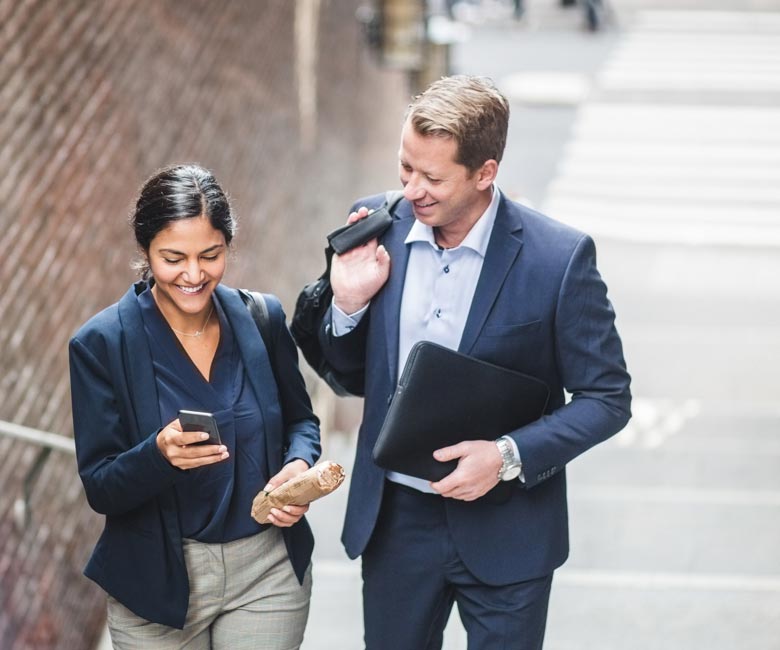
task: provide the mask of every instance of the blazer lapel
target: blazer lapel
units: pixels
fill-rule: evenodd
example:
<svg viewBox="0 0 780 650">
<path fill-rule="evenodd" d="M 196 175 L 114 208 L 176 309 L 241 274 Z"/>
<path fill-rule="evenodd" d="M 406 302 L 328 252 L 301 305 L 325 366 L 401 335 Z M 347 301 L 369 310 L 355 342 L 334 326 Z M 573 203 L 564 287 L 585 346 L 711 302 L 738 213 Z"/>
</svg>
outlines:
<svg viewBox="0 0 780 650">
<path fill-rule="evenodd" d="M 149 408 L 149 405 L 159 403 L 152 360 L 139 305 L 136 297 L 147 285 L 143 282 L 138 282 L 129 289 L 118 304 L 121 326 L 125 341 L 123 353 L 128 376 L 129 395 L 132 402 L 140 436 L 159 429 L 162 425 L 158 408 Z"/>
<path fill-rule="evenodd" d="M 400 307 L 409 255 L 409 248 L 404 242 L 414 222 L 414 218 L 407 202 L 401 202 L 396 209 L 396 220 L 383 239 L 383 243 L 390 256 L 391 262 L 390 277 L 377 299 L 378 312 L 382 314 L 381 323 L 385 327 L 384 338 L 380 340 L 387 350 L 391 385 L 395 384 L 397 375 L 398 355 Z"/>
<path fill-rule="evenodd" d="M 468 354 L 474 346 L 492 306 L 496 299 L 508 273 L 515 261 L 523 244 L 521 233 L 522 226 L 519 214 L 512 204 L 502 195 L 493 229 L 472 303 L 459 347 L 459 351 Z"/>
<path fill-rule="evenodd" d="M 273 372 L 270 364 L 269 353 L 265 348 L 257 327 L 238 292 L 219 284 L 216 288 L 216 293 L 233 330 L 235 341 L 238 347 L 250 381 L 260 403 L 264 402 L 261 398 L 267 391 L 269 385 L 273 385 Z"/>
<path fill-rule="evenodd" d="M 118 308 L 124 342 L 123 357 L 127 374 L 128 388 L 127 392 L 131 401 L 138 428 L 138 443 L 151 432 L 159 429 L 163 426 L 158 408 L 159 400 L 151 353 L 136 295 L 146 288 L 146 282 L 141 281 L 134 284 L 120 300 Z M 175 496 L 172 490 L 167 490 L 160 493 L 156 498 L 159 503 L 163 522 L 171 548 L 179 562 L 184 566 L 183 550 L 180 543 L 181 533 L 176 508 Z"/>
<path fill-rule="evenodd" d="M 273 433 L 281 430 L 281 421 L 275 421 L 274 415 L 269 410 L 268 392 L 277 387 L 269 357 L 270 352 L 266 347 L 257 327 L 239 293 L 220 284 L 215 290 L 226 316 L 229 321 L 251 385 L 255 393 L 265 426 L 266 456 L 270 473 L 275 474 L 280 467 L 272 459 L 278 458 L 278 448 L 282 441 L 272 439 Z"/>
</svg>

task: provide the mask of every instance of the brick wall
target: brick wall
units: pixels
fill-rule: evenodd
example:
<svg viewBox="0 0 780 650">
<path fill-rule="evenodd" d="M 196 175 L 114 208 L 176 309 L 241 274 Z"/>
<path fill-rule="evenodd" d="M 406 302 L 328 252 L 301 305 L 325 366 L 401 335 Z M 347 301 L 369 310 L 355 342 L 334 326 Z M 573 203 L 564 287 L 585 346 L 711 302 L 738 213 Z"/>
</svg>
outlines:
<svg viewBox="0 0 780 650">
<path fill-rule="evenodd" d="M 99 309 L 117 300 L 132 280 L 133 241 L 126 220 L 141 182 L 156 169 L 171 162 L 196 161 L 212 169 L 231 196 L 241 222 L 226 283 L 277 292 L 290 312 L 298 288 L 320 271 L 323 233 L 341 222 L 353 196 L 395 185 L 394 149 L 407 89 L 399 74 L 378 70 L 366 52 L 354 13 L 359 0 L 234 0 L 224 3 L 205 0 L 0 0 L 0 419 L 72 436 L 67 371 L 67 341 L 74 330 Z M 103 523 L 86 505 L 73 458 L 55 451 L 46 462 L 31 495 L 31 520 L 25 528 L 15 525 L 11 510 L 40 450 L 28 444 L 0 436 L 0 648 L 91 648 L 100 632 L 104 616 L 103 593 L 80 574 Z"/>
</svg>

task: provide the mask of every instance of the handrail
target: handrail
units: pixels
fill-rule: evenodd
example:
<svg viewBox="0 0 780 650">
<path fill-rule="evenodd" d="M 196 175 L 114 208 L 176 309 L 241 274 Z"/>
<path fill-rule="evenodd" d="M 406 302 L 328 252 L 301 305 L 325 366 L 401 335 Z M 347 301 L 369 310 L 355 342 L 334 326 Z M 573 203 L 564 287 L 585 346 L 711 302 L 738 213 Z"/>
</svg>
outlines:
<svg viewBox="0 0 780 650">
<path fill-rule="evenodd" d="M 46 461 L 53 450 L 75 455 L 75 443 L 73 439 L 60 434 L 44 431 L 5 421 L 0 420 L 0 436 L 6 436 L 34 444 L 41 447 L 30 469 L 23 480 L 22 495 L 15 499 L 13 509 L 14 520 L 18 529 L 22 531 L 30 524 L 31 518 L 30 500 L 33 488 L 41 472 Z"/>
<path fill-rule="evenodd" d="M 0 435 L 8 436 L 38 445 L 38 446 L 64 452 L 71 454 L 75 454 L 75 444 L 73 439 L 63 435 L 44 431 L 6 421 L 0 420 Z"/>
</svg>

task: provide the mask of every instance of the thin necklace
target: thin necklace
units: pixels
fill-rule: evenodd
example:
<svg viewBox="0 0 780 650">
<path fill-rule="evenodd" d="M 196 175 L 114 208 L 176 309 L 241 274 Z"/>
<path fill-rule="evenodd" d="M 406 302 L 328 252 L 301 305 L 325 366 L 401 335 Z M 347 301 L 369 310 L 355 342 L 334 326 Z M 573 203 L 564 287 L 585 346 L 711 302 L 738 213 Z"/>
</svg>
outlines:
<svg viewBox="0 0 780 650">
<path fill-rule="evenodd" d="M 211 317 L 213 310 L 213 302 L 212 302 L 210 310 L 207 316 L 201 329 L 197 330 L 193 333 L 184 332 L 174 328 L 171 326 L 172 331 L 178 334 L 183 336 L 194 337 L 199 337 L 203 334 L 208 323 Z"/>
</svg>

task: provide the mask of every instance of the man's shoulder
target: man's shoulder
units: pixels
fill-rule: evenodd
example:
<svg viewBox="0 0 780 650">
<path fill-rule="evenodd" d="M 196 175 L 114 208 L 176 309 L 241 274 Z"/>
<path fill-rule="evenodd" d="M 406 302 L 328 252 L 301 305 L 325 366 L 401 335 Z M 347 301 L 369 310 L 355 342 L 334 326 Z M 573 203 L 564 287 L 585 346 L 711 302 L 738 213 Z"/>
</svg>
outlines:
<svg viewBox="0 0 780 650">
<path fill-rule="evenodd" d="M 374 194 L 359 198 L 352 203 L 351 211 L 355 211 L 361 207 L 366 207 L 370 209 L 376 208 L 384 203 L 386 194 L 383 191 L 382 193 Z"/>
<path fill-rule="evenodd" d="M 578 239 L 582 237 L 585 233 L 569 225 L 526 204 L 510 199 L 506 199 L 506 204 L 511 212 L 519 219 L 524 229 L 530 229 L 542 231 L 546 233 L 554 233 L 566 238 Z"/>
<path fill-rule="evenodd" d="M 567 249 L 574 246 L 584 238 L 589 238 L 587 234 L 567 224 L 522 203 L 507 199 L 505 205 L 511 220 L 522 230 L 522 237 L 528 243 L 538 242 L 548 248 L 558 246 Z"/>
</svg>

